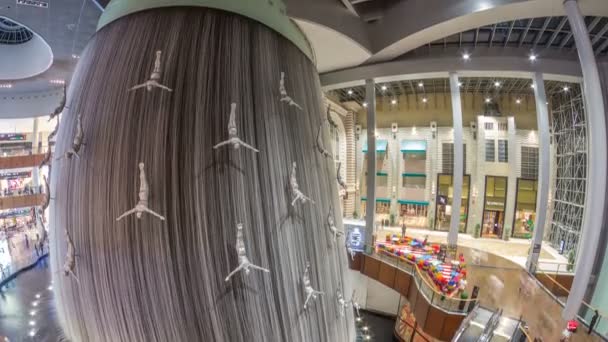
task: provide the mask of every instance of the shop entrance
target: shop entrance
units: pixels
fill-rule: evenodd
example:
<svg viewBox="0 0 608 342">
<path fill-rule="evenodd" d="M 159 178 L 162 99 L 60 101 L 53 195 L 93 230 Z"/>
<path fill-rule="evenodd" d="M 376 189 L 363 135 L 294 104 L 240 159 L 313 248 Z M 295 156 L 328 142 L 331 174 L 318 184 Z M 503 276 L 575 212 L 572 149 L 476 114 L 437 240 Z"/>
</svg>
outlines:
<svg viewBox="0 0 608 342">
<path fill-rule="evenodd" d="M 504 226 L 504 216 L 507 188 L 507 177 L 490 176 L 486 176 L 483 222 L 481 233 L 481 237 L 494 238 L 502 238 Z"/>
<path fill-rule="evenodd" d="M 504 221 L 504 213 L 500 211 L 485 211 L 483 224 L 482 237 L 495 238 L 500 238 L 502 235 L 502 229 Z"/>
<path fill-rule="evenodd" d="M 470 175 L 464 175 L 463 178 L 461 204 L 460 210 L 456 210 L 452 207 L 453 193 L 453 179 L 452 175 L 446 174 L 438 174 L 437 183 L 437 193 L 434 229 L 444 231 L 448 231 L 450 226 L 451 215 L 455 214 L 460 216 L 459 232 L 464 233 L 466 229 L 467 220 L 468 216 L 470 184 Z"/>
</svg>

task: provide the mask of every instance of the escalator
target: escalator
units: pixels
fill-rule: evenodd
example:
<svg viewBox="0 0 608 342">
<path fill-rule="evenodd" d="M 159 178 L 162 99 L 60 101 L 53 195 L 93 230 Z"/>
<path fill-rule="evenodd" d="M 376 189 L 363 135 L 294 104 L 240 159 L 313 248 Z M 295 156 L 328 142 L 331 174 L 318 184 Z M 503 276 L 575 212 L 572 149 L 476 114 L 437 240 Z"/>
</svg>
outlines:
<svg viewBox="0 0 608 342">
<path fill-rule="evenodd" d="M 505 342 L 512 341 L 514 336 L 519 330 L 520 321 L 504 316 L 502 309 L 494 311 L 479 306 L 476 306 L 463 322 L 451 342 Z"/>
</svg>

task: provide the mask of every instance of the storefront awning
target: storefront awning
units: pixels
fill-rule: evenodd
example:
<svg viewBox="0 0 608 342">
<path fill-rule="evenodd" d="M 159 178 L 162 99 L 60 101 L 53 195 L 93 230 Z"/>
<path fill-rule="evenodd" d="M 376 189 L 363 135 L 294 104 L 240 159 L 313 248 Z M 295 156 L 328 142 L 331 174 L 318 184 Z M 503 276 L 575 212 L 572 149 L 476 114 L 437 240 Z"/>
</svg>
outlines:
<svg viewBox="0 0 608 342">
<path fill-rule="evenodd" d="M 388 142 L 389 141 L 380 139 L 381 140 L 376 140 L 376 152 L 386 152 L 388 144 Z M 367 142 L 364 142 L 362 151 L 363 153 L 367 153 L 368 151 L 368 146 Z"/>
<path fill-rule="evenodd" d="M 406 200 L 401 200 L 401 199 L 397 201 L 399 202 L 397 203 L 402 204 L 408 204 L 417 205 L 428 206 L 429 204 L 430 203 L 426 201 L 422 201 Z"/>
<path fill-rule="evenodd" d="M 389 203 L 391 202 L 391 199 L 387 198 L 376 198 L 376 202 Z M 363 201 L 365 201 L 368 199 L 365 197 L 361 197 L 362 202 Z"/>
<path fill-rule="evenodd" d="M 422 140 L 402 140 L 400 144 L 400 151 L 403 153 L 425 153 L 426 151 L 426 141 Z"/>
<path fill-rule="evenodd" d="M 378 176 L 388 176 L 388 173 L 385 171 L 379 171 L 375 174 Z"/>
<path fill-rule="evenodd" d="M 402 177 L 426 177 L 426 174 L 422 173 L 402 173 Z"/>
</svg>

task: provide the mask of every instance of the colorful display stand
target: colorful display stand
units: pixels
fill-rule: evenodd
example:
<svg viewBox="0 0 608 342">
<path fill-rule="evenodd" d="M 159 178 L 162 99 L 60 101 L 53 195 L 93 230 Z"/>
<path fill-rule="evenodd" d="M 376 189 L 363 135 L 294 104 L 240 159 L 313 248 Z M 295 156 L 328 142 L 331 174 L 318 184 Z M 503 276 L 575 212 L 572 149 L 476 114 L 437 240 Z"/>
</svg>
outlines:
<svg viewBox="0 0 608 342">
<path fill-rule="evenodd" d="M 466 288 L 466 274 L 467 276 L 466 264 L 462 255 L 459 256 L 458 260 L 448 260 L 445 258 L 446 250 L 442 245 L 435 243 L 429 243 L 407 236 L 403 237 L 393 236 L 387 236 L 386 242 L 381 242 L 376 245 L 378 252 L 415 264 L 422 272 L 427 274 L 429 278 L 440 292 L 449 297 L 455 296 Z"/>
</svg>

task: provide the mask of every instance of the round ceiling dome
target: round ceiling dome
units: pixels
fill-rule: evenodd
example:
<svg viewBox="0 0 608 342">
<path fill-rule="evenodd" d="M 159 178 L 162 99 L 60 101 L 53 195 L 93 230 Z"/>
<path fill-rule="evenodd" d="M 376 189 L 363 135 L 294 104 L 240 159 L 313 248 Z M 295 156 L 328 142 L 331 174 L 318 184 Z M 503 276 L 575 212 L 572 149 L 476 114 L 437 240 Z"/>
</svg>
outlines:
<svg viewBox="0 0 608 342">
<path fill-rule="evenodd" d="M 0 17 L 0 54 L 2 57 L 2 63 L 0 63 L 0 80 L 14 80 L 32 77 L 46 71 L 51 65 L 53 61 L 53 54 L 49 45 L 37 34 L 28 28 L 13 20 L 5 17 Z"/>
</svg>

